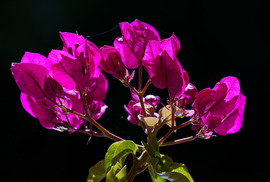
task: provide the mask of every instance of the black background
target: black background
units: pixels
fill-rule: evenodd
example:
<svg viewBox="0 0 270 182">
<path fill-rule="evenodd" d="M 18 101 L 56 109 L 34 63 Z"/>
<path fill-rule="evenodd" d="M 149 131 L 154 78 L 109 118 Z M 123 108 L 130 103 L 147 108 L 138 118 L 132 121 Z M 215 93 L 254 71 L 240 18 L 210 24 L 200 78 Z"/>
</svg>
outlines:
<svg viewBox="0 0 270 182">
<path fill-rule="evenodd" d="M 56 0 L 37 1 L 33 0 L 26 1 L 1 1 L 1 38 L 0 42 L 1 60 L 1 95 L 0 99 L 1 107 L 1 161 L 1 177 L 4 181 L 53 182 L 74 182 L 85 181 L 90 167 L 103 158 L 108 147 L 111 143 L 110 139 L 100 138 L 93 138 L 87 146 L 88 136 L 76 133 L 72 135 L 44 129 L 37 120 L 24 111 L 19 100 L 20 92 L 15 83 L 10 72 L 10 62 L 19 62 L 25 51 L 40 53 L 47 56 L 51 49 L 60 49 L 62 45 L 59 35 L 59 31 L 77 32 L 85 36 L 99 47 L 105 44 L 112 45 L 114 38 L 120 35 L 119 28 L 113 29 L 119 22 L 137 19 L 150 24 L 158 30 L 162 38 L 168 38 L 173 31 L 179 39 L 182 47 L 178 57 L 183 68 L 188 72 L 191 82 L 197 86 L 198 90 L 208 87 L 212 87 L 224 76 L 236 76 L 241 84 L 242 92 L 247 98 L 243 127 L 238 133 L 224 137 L 219 136 L 208 140 L 197 140 L 193 142 L 160 149 L 162 153 L 170 155 L 175 161 L 185 163 L 196 182 L 251 181 L 266 181 L 270 179 L 269 174 L 269 78 L 269 6 L 263 0 L 245 1 L 198 1 L 193 0 L 185 1 L 140 1 L 78 0 L 74 1 Z M 130 98 L 129 91 L 123 88 L 120 83 L 108 76 L 109 82 L 109 89 L 105 102 L 109 107 L 100 123 L 119 135 L 127 139 L 133 139 L 138 143 L 146 137 L 138 127 L 128 123 L 123 107 Z M 149 175 L 145 172 L 135 179 L 135 181 L 150 181 Z M 167 97 L 166 92 L 159 92 L 153 89 L 153 94 L 162 93 L 163 100 Z M 186 131 L 179 135 L 187 136 L 190 132 Z M 98 33 L 112 30 L 103 34 Z"/>
</svg>

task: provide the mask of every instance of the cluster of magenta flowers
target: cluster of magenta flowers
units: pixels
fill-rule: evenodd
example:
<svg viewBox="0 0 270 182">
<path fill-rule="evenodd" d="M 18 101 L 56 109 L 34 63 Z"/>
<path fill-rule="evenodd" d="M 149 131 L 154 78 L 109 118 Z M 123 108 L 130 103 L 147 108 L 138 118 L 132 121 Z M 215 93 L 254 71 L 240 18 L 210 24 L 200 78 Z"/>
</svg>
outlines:
<svg viewBox="0 0 270 182">
<path fill-rule="evenodd" d="M 190 117 L 193 129 L 200 133 L 200 137 L 211 137 L 213 131 L 221 135 L 237 132 L 242 126 L 244 107 L 246 98 L 241 94 L 238 80 L 234 77 L 226 77 L 216 84 L 213 89 L 208 88 L 201 90 L 198 94 L 195 86 L 189 82 L 189 77 L 187 73 L 181 66 L 177 59 L 177 55 L 180 49 L 180 42 L 173 33 L 171 37 L 162 40 L 156 30 L 148 24 L 136 20 L 131 23 L 124 22 L 119 24 L 123 36 L 114 39 L 114 47 L 105 45 L 100 49 L 82 36 L 76 34 L 60 32 L 60 36 L 63 42 L 63 50 L 52 50 L 47 57 L 34 53 L 26 52 L 20 63 L 13 63 L 11 70 L 17 84 L 21 91 L 21 101 L 24 109 L 34 117 L 36 117 L 45 128 L 74 131 L 83 129 L 95 133 L 92 129 L 92 124 L 101 117 L 108 106 L 102 101 L 105 99 L 108 86 L 107 78 L 101 73 L 104 71 L 110 74 L 120 81 L 131 90 L 132 100 L 124 107 L 128 114 L 128 120 L 134 124 L 140 124 L 144 129 L 148 126 L 154 127 L 169 119 L 155 112 L 160 101 L 159 96 L 150 95 L 142 97 L 150 83 L 160 89 L 168 88 L 168 106 L 163 107 L 169 111 L 173 108 L 175 115 L 170 117 Z M 143 66 L 150 78 L 142 91 L 140 82 L 138 91 L 130 83 L 134 76 L 134 71 L 129 75 L 129 70 L 137 69 L 141 70 Z M 191 109 L 187 110 L 186 105 L 192 103 Z M 176 127 L 174 122 L 170 122 L 171 127 Z"/>
<path fill-rule="evenodd" d="M 181 47 L 178 38 L 173 34 L 169 38 L 161 39 L 158 33 L 151 25 L 136 20 L 131 23 L 123 22 L 119 24 L 122 36 L 115 39 L 112 46 L 104 46 L 99 48 L 82 36 L 72 33 L 61 32 L 60 36 L 63 42 L 63 50 L 52 50 L 47 57 L 36 53 L 26 52 L 19 63 L 12 63 L 11 72 L 21 92 L 21 102 L 23 107 L 29 114 L 38 119 L 43 127 L 71 133 L 76 131 L 99 137 L 107 137 L 117 141 L 126 141 L 120 137 L 108 131 L 98 121 L 108 107 L 104 102 L 108 87 L 108 82 L 102 71 L 106 72 L 120 81 L 131 93 L 131 100 L 123 106 L 128 115 L 127 120 L 131 123 L 140 126 L 148 136 L 148 144 L 163 146 L 172 145 L 194 140 L 196 138 L 208 139 L 216 133 L 223 136 L 239 131 L 242 125 L 246 98 L 240 91 L 240 85 L 237 78 L 230 76 L 222 78 L 213 88 L 206 88 L 197 93 L 197 89 L 189 80 L 189 75 L 181 66 L 177 58 Z M 192 124 L 192 129 L 197 134 L 186 138 L 165 142 L 168 137 L 179 129 Z M 166 95 L 167 103 L 160 103 L 160 96 L 150 95 L 143 96 L 151 84 L 158 89 L 168 89 L 168 95 Z M 163 125 L 168 125 L 171 129 L 155 143 L 156 134 Z M 135 87 L 132 81 L 136 70 L 138 77 L 138 87 Z M 148 80 L 143 87 L 143 68 L 148 75 Z M 149 146 L 143 145 L 152 158 Z M 189 117 L 187 121 L 183 122 L 178 118 Z M 141 145 L 137 145 L 140 151 L 144 150 Z"/>
</svg>

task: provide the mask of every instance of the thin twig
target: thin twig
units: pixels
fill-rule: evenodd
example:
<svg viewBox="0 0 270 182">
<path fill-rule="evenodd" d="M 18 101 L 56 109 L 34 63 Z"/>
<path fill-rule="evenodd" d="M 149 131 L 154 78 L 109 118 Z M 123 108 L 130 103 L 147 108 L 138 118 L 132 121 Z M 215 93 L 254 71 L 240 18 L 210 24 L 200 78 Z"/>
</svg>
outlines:
<svg viewBox="0 0 270 182">
<path fill-rule="evenodd" d="M 161 147 L 166 146 L 174 145 L 187 142 L 192 141 L 198 138 L 199 136 L 197 133 L 196 135 L 184 138 L 181 139 L 168 142 L 161 143 L 159 146 Z"/>
</svg>

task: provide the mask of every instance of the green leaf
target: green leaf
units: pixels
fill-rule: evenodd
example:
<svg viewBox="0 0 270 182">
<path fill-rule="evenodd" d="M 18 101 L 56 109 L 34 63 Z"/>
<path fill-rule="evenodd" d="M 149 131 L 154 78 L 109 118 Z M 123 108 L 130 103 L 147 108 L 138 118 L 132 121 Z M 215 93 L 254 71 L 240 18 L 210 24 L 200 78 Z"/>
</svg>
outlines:
<svg viewBox="0 0 270 182">
<path fill-rule="evenodd" d="M 182 182 L 194 182 L 187 168 L 184 164 L 178 163 L 173 162 L 173 161 L 170 157 L 166 155 L 162 155 L 161 162 L 160 160 L 156 167 L 156 171 L 159 176 L 170 181 L 177 182 L 181 181 Z"/>
<path fill-rule="evenodd" d="M 159 152 L 159 147 L 157 139 L 154 135 L 150 135 L 149 138 L 149 142 L 148 142 L 149 144 L 146 143 L 142 141 L 142 143 L 144 147 L 147 151 L 151 158 L 156 158 L 160 159 L 161 157 L 161 156 Z"/>
<path fill-rule="evenodd" d="M 127 182 L 127 169 L 125 165 L 115 176 L 118 181 L 121 182 Z"/>
<path fill-rule="evenodd" d="M 121 141 L 113 143 L 109 148 L 105 156 L 105 170 L 106 172 L 110 171 L 111 167 L 115 165 L 122 157 L 125 158 L 127 154 L 131 153 L 134 154 L 135 154 L 138 149 L 137 145 L 132 141 L 128 140 L 124 141 Z"/>
<path fill-rule="evenodd" d="M 188 171 L 187 167 L 183 164 L 178 163 L 178 164 L 174 166 L 178 166 L 176 168 L 170 171 L 158 173 L 159 176 L 170 181 L 175 182 L 194 182 L 191 176 Z"/>
<path fill-rule="evenodd" d="M 116 174 L 119 170 L 119 166 L 118 165 L 114 165 L 114 167 L 113 165 L 108 173 L 107 172 L 106 178 L 106 182 L 116 182 L 115 176 Z"/>
<path fill-rule="evenodd" d="M 86 181 L 89 182 L 100 182 L 105 176 L 105 171 L 104 160 L 99 161 L 95 166 L 93 166 L 90 168 L 88 177 Z"/>
<path fill-rule="evenodd" d="M 106 181 L 109 182 L 127 182 L 127 169 L 125 165 L 123 168 L 121 168 L 120 163 L 115 164 L 117 165 L 112 166 L 109 172 L 107 173 L 106 177 Z"/>
<path fill-rule="evenodd" d="M 177 182 L 194 182 L 191 176 L 188 171 L 187 167 L 184 164 L 178 163 L 173 162 L 173 161 L 169 156 L 165 155 L 161 155 L 161 157 L 160 159 L 154 158 L 150 158 L 148 161 L 148 162 L 152 168 L 152 171 L 149 171 L 153 182 L 157 182 L 154 180 L 160 180 L 154 175 L 157 175 L 162 178 L 170 181 Z"/>
<path fill-rule="evenodd" d="M 175 166 L 176 164 L 176 168 L 171 171 L 175 173 L 180 173 L 184 175 L 190 182 L 194 182 L 188 170 L 188 169 L 184 164 L 180 163 L 174 163 Z"/>
<path fill-rule="evenodd" d="M 166 180 L 157 175 L 157 174 L 152 165 L 149 165 L 148 170 L 152 180 L 152 182 L 166 182 Z"/>
</svg>

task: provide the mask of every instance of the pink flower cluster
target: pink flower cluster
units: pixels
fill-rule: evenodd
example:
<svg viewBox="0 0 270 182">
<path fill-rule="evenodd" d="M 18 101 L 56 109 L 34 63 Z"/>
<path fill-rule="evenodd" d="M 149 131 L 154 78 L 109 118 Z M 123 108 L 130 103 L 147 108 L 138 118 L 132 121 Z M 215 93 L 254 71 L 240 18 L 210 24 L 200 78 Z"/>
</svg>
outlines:
<svg viewBox="0 0 270 182">
<path fill-rule="evenodd" d="M 99 49 L 92 43 L 81 36 L 71 33 L 59 33 L 63 42 L 63 46 L 62 50 L 52 50 L 47 57 L 45 57 L 39 54 L 26 52 L 23 57 L 20 63 L 13 63 L 11 70 L 17 84 L 21 91 L 21 101 L 25 110 L 34 117 L 39 119 L 40 123 L 46 128 L 51 129 L 59 125 L 63 125 L 75 129 L 79 128 L 84 122 L 84 120 L 68 110 L 82 114 L 88 114 L 95 120 L 99 119 L 105 111 L 107 107 L 103 102 L 105 98 L 108 86 L 107 78 L 101 73 L 100 62 L 101 57 Z"/>
<path fill-rule="evenodd" d="M 228 77 L 224 78 L 219 82 L 215 85 L 213 89 L 207 88 L 200 91 L 197 96 L 195 100 L 193 105 L 195 112 L 196 117 L 201 118 L 203 122 L 197 125 L 195 123 L 194 128 L 200 128 L 206 126 L 205 135 L 206 136 L 212 135 L 213 130 L 220 135 L 224 135 L 232 133 L 239 131 L 242 125 L 244 112 L 244 108 L 246 100 L 246 97 L 241 94 L 239 81 L 234 77 Z"/>
<path fill-rule="evenodd" d="M 119 24 L 122 35 L 114 40 L 114 47 L 105 45 L 99 49 L 92 43 L 81 36 L 71 33 L 60 33 L 63 44 L 62 50 L 52 50 L 47 57 L 33 53 L 25 53 L 20 63 L 13 63 L 11 70 L 17 84 L 21 91 L 21 101 L 24 109 L 34 117 L 38 118 L 41 124 L 46 128 L 50 129 L 62 125 L 69 128 L 77 129 L 82 126 L 90 128 L 83 116 L 88 116 L 95 120 L 99 119 L 105 111 L 107 107 L 103 102 L 106 95 L 108 84 L 107 80 L 101 72 L 104 71 L 119 80 L 126 86 L 130 88 L 132 97 L 131 100 L 125 108 L 128 114 L 128 120 L 135 125 L 142 122 L 141 116 L 146 117 L 160 118 L 161 116 L 155 112 L 158 107 L 160 100 L 159 96 L 150 95 L 143 97 L 144 91 L 138 91 L 130 83 L 134 76 L 134 71 L 129 75 L 129 69 L 135 69 L 144 67 L 149 77 L 149 82 L 159 89 L 168 89 L 168 104 L 175 107 L 180 108 L 177 112 L 178 116 L 189 117 L 193 120 L 193 129 L 197 131 L 201 130 L 201 137 L 204 138 L 211 136 L 213 131 L 221 135 L 224 135 L 237 132 L 242 126 L 244 109 L 246 98 L 241 94 L 239 81 L 234 77 L 226 77 L 216 84 L 213 89 L 208 88 L 204 89 L 197 94 L 197 90 L 195 86 L 189 82 L 189 77 L 187 73 L 181 66 L 177 58 L 181 46 L 177 38 L 173 33 L 168 39 L 161 39 L 158 33 L 151 25 L 136 20 L 131 23 L 123 22 Z M 191 110 L 186 110 L 187 104 L 192 104 Z"/>
</svg>

